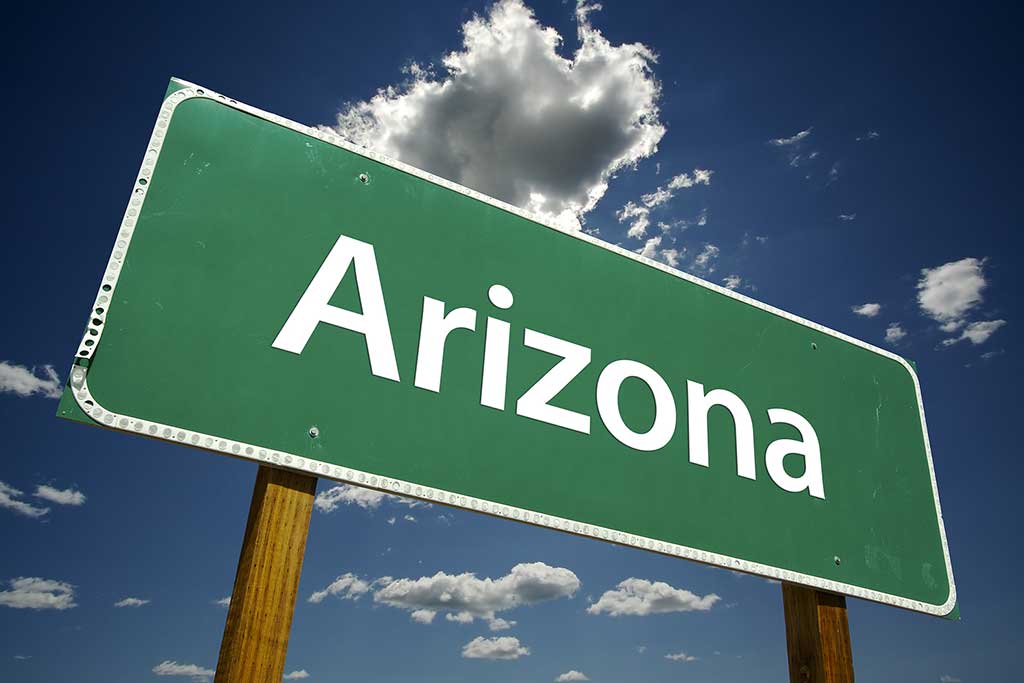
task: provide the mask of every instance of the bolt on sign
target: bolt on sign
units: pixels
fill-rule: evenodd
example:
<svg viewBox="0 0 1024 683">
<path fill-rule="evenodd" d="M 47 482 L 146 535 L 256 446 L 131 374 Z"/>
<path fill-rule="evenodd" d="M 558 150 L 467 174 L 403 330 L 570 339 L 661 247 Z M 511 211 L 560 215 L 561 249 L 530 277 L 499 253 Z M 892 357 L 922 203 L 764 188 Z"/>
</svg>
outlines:
<svg viewBox="0 0 1024 683">
<path fill-rule="evenodd" d="M 60 406 L 65 417 L 363 486 L 933 614 L 951 615 L 956 598 L 917 377 L 905 359 L 578 232 L 562 230 L 516 208 L 344 141 L 329 131 L 301 125 L 175 79 L 160 110 Z"/>
</svg>

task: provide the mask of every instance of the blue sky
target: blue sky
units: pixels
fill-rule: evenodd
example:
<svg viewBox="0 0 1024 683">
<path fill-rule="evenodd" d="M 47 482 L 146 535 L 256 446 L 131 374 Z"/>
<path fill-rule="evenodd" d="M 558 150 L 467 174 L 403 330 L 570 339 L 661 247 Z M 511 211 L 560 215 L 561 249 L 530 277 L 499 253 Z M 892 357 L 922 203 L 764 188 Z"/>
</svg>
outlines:
<svg viewBox="0 0 1024 683">
<path fill-rule="evenodd" d="M 1019 299 L 1012 265 L 1019 250 L 1016 169 L 1020 153 L 1016 14 L 996 5 L 910 7 L 609 2 L 580 19 L 572 3 L 503 4 L 491 15 L 489 3 L 292 4 L 285 8 L 157 2 L 41 10 L 21 6 L 0 27 L 10 56 L 2 68 L 9 98 L 2 135 L 10 160 L 3 189 L 8 248 L 0 251 L 0 278 L 9 297 L 0 344 L 0 414 L 5 437 L 0 472 L 0 680 L 203 681 L 214 667 L 238 552 L 256 466 L 57 420 L 50 365 L 63 380 L 169 75 L 180 76 L 302 123 L 338 125 L 345 134 L 552 215 L 575 214 L 589 232 L 911 358 L 919 368 L 963 619 L 956 623 L 851 600 L 850 616 L 857 671 L 863 681 L 1013 681 L 1017 672 L 1021 516 L 1015 503 L 1021 467 L 1009 406 L 1017 399 Z M 779 586 L 754 578 L 457 511 L 351 494 L 330 509 L 329 481 L 320 481 L 321 505 L 314 511 L 286 671 L 308 673 L 308 681 L 551 681 L 574 670 L 594 681 L 784 681 L 787 661 Z M 502 112 L 502 123 L 458 138 L 464 155 L 500 154 L 538 130 L 514 124 L 531 98 L 592 97 L 606 128 L 583 126 L 583 117 L 561 116 L 544 131 L 604 153 L 553 175 L 542 144 L 515 167 L 521 186 L 487 178 L 430 139 L 486 110 Z M 426 601 L 379 599 L 381 577 L 414 580 L 438 574 L 453 586 L 479 587 L 475 579 L 494 579 L 469 616 L 439 611 L 427 625 Z M 668 613 L 613 615 L 594 606 L 626 579 L 663 583 L 677 609 Z M 522 572 L 545 576 L 545 600 L 505 610 Z M 448 119 L 430 88 L 447 79 L 491 86 L 466 89 Z M 410 132 L 389 116 L 396 103 L 413 109 L 420 125 Z M 558 66 L 567 59 L 575 75 L 553 85 L 534 75 Z M 697 609 L 689 596 L 720 596 L 709 609 Z M 463 47 L 463 25 L 474 18 L 475 42 Z M 440 59 L 459 52 L 454 76 Z M 322 600 L 309 599 L 348 573 Z M 588 36 L 595 53 L 575 52 Z"/>
</svg>

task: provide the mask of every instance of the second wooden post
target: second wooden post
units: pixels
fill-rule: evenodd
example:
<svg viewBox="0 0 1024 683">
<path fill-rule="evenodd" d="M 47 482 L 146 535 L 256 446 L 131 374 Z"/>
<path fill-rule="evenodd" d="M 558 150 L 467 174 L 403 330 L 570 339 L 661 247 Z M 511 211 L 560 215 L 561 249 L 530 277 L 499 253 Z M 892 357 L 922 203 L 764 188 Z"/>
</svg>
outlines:
<svg viewBox="0 0 1024 683">
<path fill-rule="evenodd" d="M 790 683 L 853 683 L 854 679 L 851 644 L 845 597 L 792 584 L 784 583 L 782 587 L 790 678 Z"/>
</svg>

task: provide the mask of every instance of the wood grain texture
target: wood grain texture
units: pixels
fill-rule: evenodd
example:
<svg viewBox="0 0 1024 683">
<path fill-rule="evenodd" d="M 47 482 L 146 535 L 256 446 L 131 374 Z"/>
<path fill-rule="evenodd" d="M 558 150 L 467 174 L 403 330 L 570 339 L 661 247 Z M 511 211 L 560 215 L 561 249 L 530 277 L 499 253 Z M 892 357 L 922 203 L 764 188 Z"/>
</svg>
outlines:
<svg viewBox="0 0 1024 683">
<path fill-rule="evenodd" d="M 304 554 L 317 481 L 316 477 L 261 465 L 257 475 L 217 665 L 215 683 L 280 683 L 284 670 L 290 630 Z"/>
<path fill-rule="evenodd" d="M 851 643 L 845 598 L 841 596 L 791 584 L 783 583 L 782 588 L 790 678 L 791 683 L 852 683 L 854 679 Z"/>
</svg>

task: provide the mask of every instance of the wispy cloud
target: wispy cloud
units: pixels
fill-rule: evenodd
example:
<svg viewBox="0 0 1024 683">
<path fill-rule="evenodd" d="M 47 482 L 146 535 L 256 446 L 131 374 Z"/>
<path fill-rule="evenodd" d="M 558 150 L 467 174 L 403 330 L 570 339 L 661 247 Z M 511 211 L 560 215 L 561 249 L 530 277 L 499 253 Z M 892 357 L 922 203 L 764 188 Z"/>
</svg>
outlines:
<svg viewBox="0 0 1024 683">
<path fill-rule="evenodd" d="M 789 167 L 796 169 L 804 169 L 803 174 L 805 179 L 809 181 L 816 176 L 817 172 L 810 169 L 812 165 L 819 166 L 824 160 L 820 151 L 811 147 L 812 143 L 810 139 L 813 128 L 810 127 L 791 136 L 773 139 L 768 141 L 768 145 L 777 148 L 787 161 Z M 841 165 L 839 161 L 833 160 L 825 174 L 825 184 L 830 185 L 840 178 Z"/>
<path fill-rule="evenodd" d="M 620 223 L 629 223 L 627 236 L 634 239 L 644 238 L 651 223 L 651 211 L 667 204 L 675 196 L 675 192 L 680 189 L 691 188 L 697 185 L 710 185 L 713 170 L 695 168 L 692 173 L 681 173 L 673 177 L 667 184 L 658 187 L 655 191 L 642 195 L 640 205 L 631 200 L 615 214 Z M 682 220 L 669 223 L 662 221 L 658 225 L 664 232 L 679 224 L 685 228 L 691 225 L 705 225 L 707 221 L 706 209 L 699 216 L 695 222 Z"/>
<path fill-rule="evenodd" d="M 579 681 L 590 681 L 589 677 L 583 673 L 575 670 L 571 670 L 561 674 L 554 679 L 555 683 L 563 683 Z"/>
<path fill-rule="evenodd" d="M 314 500 L 314 505 L 317 510 L 325 514 L 335 511 L 340 505 L 353 505 L 368 510 L 378 509 L 383 504 L 387 502 L 412 507 L 427 506 L 428 504 L 415 500 L 347 484 L 341 484 L 330 488 L 317 494 Z"/>
<path fill-rule="evenodd" d="M 213 605 L 214 604 L 221 607 L 229 607 L 231 600 L 231 596 L 227 596 L 213 601 Z"/>
<path fill-rule="evenodd" d="M 11 393 L 25 397 L 37 395 L 49 398 L 60 398 L 62 391 L 62 386 L 58 375 L 52 365 L 45 365 L 41 367 L 27 367 L 11 363 L 7 361 L 0 361 L 0 393 Z"/>
<path fill-rule="evenodd" d="M 969 323 L 964 327 L 960 336 L 943 340 L 942 346 L 950 346 L 965 340 L 969 340 L 972 344 L 977 345 L 984 343 L 998 330 L 1006 324 L 1006 320 L 998 319 L 1000 320 L 982 321 Z"/>
<path fill-rule="evenodd" d="M 81 491 L 71 488 L 61 490 L 48 485 L 37 485 L 34 496 L 59 505 L 76 506 L 82 506 L 86 501 L 86 497 Z"/>
<path fill-rule="evenodd" d="M 300 680 L 305 679 L 310 677 L 310 674 L 306 670 L 302 669 L 303 670 L 295 670 L 291 672 L 284 675 L 282 680 Z"/>
<path fill-rule="evenodd" d="M 675 612 L 709 611 L 721 598 L 713 593 L 704 596 L 700 596 L 684 589 L 675 588 L 665 582 L 652 582 L 644 579 L 630 578 L 619 583 L 616 588 L 605 592 L 597 602 L 588 607 L 587 612 L 594 615 L 607 614 L 614 617 L 623 616 L 644 616 L 652 614 Z"/>
<path fill-rule="evenodd" d="M 851 222 L 855 220 L 858 214 L 854 213 L 842 213 L 838 215 L 839 220 L 846 222 Z"/>
<path fill-rule="evenodd" d="M 769 144 L 774 146 L 781 147 L 792 146 L 802 141 L 811 135 L 813 127 L 808 127 L 807 129 L 799 132 L 789 137 L 782 137 L 770 140 L 769 139 Z"/>
<path fill-rule="evenodd" d="M 652 237 L 647 240 L 642 248 L 636 250 L 641 256 L 662 262 L 672 267 L 677 267 L 684 252 L 679 250 L 674 247 L 668 248 L 662 248 L 661 245 L 665 238 L 661 235 Z"/>
<path fill-rule="evenodd" d="M 150 599 L 142 599 L 134 597 L 126 597 L 114 603 L 114 607 L 121 608 L 127 608 L 140 607 L 150 603 Z"/>
<path fill-rule="evenodd" d="M 720 253 L 719 247 L 711 243 L 707 243 L 694 259 L 693 264 L 694 268 L 700 273 L 713 273 L 715 269 L 715 263 Z"/>
<path fill-rule="evenodd" d="M 617 218 L 620 223 L 626 222 L 630 223 L 627 233 L 628 237 L 639 239 L 645 235 L 650 224 L 650 208 L 645 206 L 637 205 L 634 201 L 629 201 L 623 208 L 616 213 Z"/>
<path fill-rule="evenodd" d="M 648 208 L 654 208 L 667 203 L 674 197 L 676 190 L 692 188 L 697 185 L 709 185 L 713 174 L 711 170 L 697 168 L 693 170 L 692 175 L 685 172 L 674 176 L 665 186 L 660 186 L 653 192 L 641 196 L 642 203 Z"/>
<path fill-rule="evenodd" d="M 49 508 L 38 507 L 19 499 L 24 495 L 22 491 L 0 481 L 0 508 L 5 508 L 27 517 L 36 518 L 42 517 L 49 512 Z"/>
<path fill-rule="evenodd" d="M 671 661 L 688 663 L 693 662 L 698 660 L 698 658 L 694 656 L 689 655 L 684 652 L 680 652 L 676 653 L 665 654 L 664 658 Z"/>
<path fill-rule="evenodd" d="M 856 141 L 861 142 L 874 140 L 879 138 L 880 134 L 874 130 L 869 130 L 861 135 L 856 137 Z"/>
<path fill-rule="evenodd" d="M 322 590 L 316 591 L 309 596 L 308 602 L 316 604 L 321 603 L 326 598 L 330 596 L 345 600 L 357 600 L 370 591 L 371 587 L 370 583 L 351 573 L 347 573 L 340 576 Z"/>
<path fill-rule="evenodd" d="M 181 664 L 176 661 L 166 660 L 153 667 L 152 672 L 158 676 L 170 676 L 187 677 L 191 678 L 194 683 L 207 683 L 215 673 L 214 670 L 193 664 Z"/>
<path fill-rule="evenodd" d="M 61 610 L 71 609 L 77 606 L 74 600 L 74 586 L 68 583 L 35 577 L 20 577 L 9 580 L 10 590 L 0 591 L 0 605 L 17 609 L 25 609 L 42 610 L 46 609 Z"/>
<path fill-rule="evenodd" d="M 20 499 L 25 494 L 20 490 L 0 480 L 0 508 L 6 508 L 24 516 L 36 518 L 42 517 L 49 513 L 50 508 L 36 506 Z M 81 492 L 72 488 L 61 490 L 48 485 L 38 485 L 33 495 L 54 504 L 72 506 L 81 506 L 86 500 L 86 496 Z"/>
</svg>

